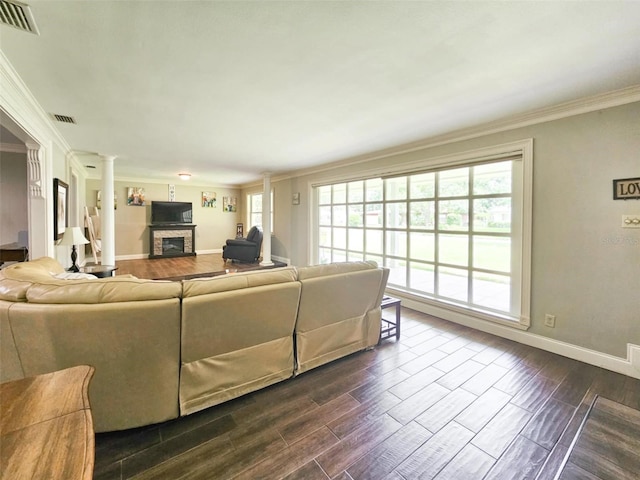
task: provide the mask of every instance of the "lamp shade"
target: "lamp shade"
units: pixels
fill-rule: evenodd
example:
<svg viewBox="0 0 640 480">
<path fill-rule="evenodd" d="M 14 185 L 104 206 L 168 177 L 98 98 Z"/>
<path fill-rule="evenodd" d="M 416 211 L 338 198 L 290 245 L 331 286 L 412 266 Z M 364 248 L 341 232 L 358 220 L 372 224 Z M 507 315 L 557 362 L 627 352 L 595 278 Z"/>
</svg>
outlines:
<svg viewBox="0 0 640 480">
<path fill-rule="evenodd" d="M 77 245 L 88 244 L 89 242 L 83 234 L 80 227 L 70 227 L 65 230 L 62 240 L 61 240 L 58 245 L 66 245 L 68 246 L 73 245 Z"/>
</svg>

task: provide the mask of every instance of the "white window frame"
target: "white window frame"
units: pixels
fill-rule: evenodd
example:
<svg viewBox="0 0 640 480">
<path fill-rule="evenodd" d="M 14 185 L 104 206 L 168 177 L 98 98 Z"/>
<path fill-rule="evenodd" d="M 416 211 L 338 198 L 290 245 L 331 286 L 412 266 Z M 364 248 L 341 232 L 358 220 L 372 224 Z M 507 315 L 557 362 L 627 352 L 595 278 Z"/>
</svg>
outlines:
<svg viewBox="0 0 640 480">
<path fill-rule="evenodd" d="M 258 212 L 253 210 L 253 203 L 252 201 L 253 197 L 262 197 L 264 192 L 257 192 L 253 193 L 247 193 L 247 226 L 248 224 L 247 233 L 254 225 L 252 221 L 253 214 L 259 213 L 262 214 L 262 211 Z M 272 188 L 270 193 L 271 209 L 270 214 L 271 220 L 271 233 L 273 236 L 274 228 L 274 191 Z M 262 220 L 259 224 L 254 224 L 262 227 Z"/>
<path fill-rule="evenodd" d="M 531 255 L 533 159 L 533 139 L 526 139 L 510 143 L 414 162 L 374 169 L 361 173 L 357 176 L 344 176 L 309 184 L 313 191 L 312 199 L 311 232 L 312 246 L 310 256 L 312 263 L 319 263 L 319 233 L 320 229 L 318 187 L 367 179 L 405 175 L 411 175 L 428 171 L 468 166 L 515 157 L 520 158 L 513 162 L 512 185 L 512 215 L 511 234 L 512 242 L 518 242 L 516 249 L 520 254 L 512 259 L 512 271 L 517 284 L 511 291 L 512 298 L 518 306 L 517 311 L 509 313 L 503 312 L 494 312 L 479 308 L 463 306 L 438 299 L 428 298 L 407 290 L 400 290 L 390 285 L 388 290 L 410 300 L 419 302 L 465 316 L 487 320 L 501 324 L 526 330 L 530 325 Z M 405 259 L 409 259 L 408 251 Z M 382 231 L 387 231 L 385 226 Z"/>
</svg>

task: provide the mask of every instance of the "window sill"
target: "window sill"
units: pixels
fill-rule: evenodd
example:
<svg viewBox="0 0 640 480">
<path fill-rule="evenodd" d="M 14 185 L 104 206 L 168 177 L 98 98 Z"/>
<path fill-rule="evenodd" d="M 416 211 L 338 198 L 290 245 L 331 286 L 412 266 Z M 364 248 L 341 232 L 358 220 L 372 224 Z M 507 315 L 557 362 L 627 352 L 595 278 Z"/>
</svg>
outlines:
<svg viewBox="0 0 640 480">
<path fill-rule="evenodd" d="M 395 297 L 399 298 L 403 300 L 403 305 L 409 308 L 473 328 L 477 328 L 477 322 L 489 322 L 500 325 L 521 330 L 528 330 L 530 326 L 530 320 L 526 317 L 519 318 L 463 307 L 445 302 L 431 299 L 389 287 L 386 290 Z"/>
</svg>

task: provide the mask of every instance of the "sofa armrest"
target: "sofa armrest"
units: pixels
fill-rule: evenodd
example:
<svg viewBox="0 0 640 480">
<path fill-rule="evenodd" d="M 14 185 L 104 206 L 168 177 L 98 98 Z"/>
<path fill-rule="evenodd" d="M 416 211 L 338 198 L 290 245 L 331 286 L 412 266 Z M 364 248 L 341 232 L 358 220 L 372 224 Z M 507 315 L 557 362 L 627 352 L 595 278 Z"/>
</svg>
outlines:
<svg viewBox="0 0 640 480">
<path fill-rule="evenodd" d="M 244 239 L 230 239 L 226 241 L 226 245 L 229 246 L 245 247 L 256 248 L 257 244 L 254 242 Z"/>
</svg>

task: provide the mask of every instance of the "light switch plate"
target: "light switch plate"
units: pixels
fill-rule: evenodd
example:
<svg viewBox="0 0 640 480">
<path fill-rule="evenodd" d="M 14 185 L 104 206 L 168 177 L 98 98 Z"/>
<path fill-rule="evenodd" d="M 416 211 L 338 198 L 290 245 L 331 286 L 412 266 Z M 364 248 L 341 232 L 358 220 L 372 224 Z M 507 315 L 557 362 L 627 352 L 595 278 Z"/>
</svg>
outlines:
<svg viewBox="0 0 640 480">
<path fill-rule="evenodd" d="M 622 227 L 625 228 L 640 228 L 640 214 L 635 214 L 637 215 L 622 215 Z"/>
</svg>

